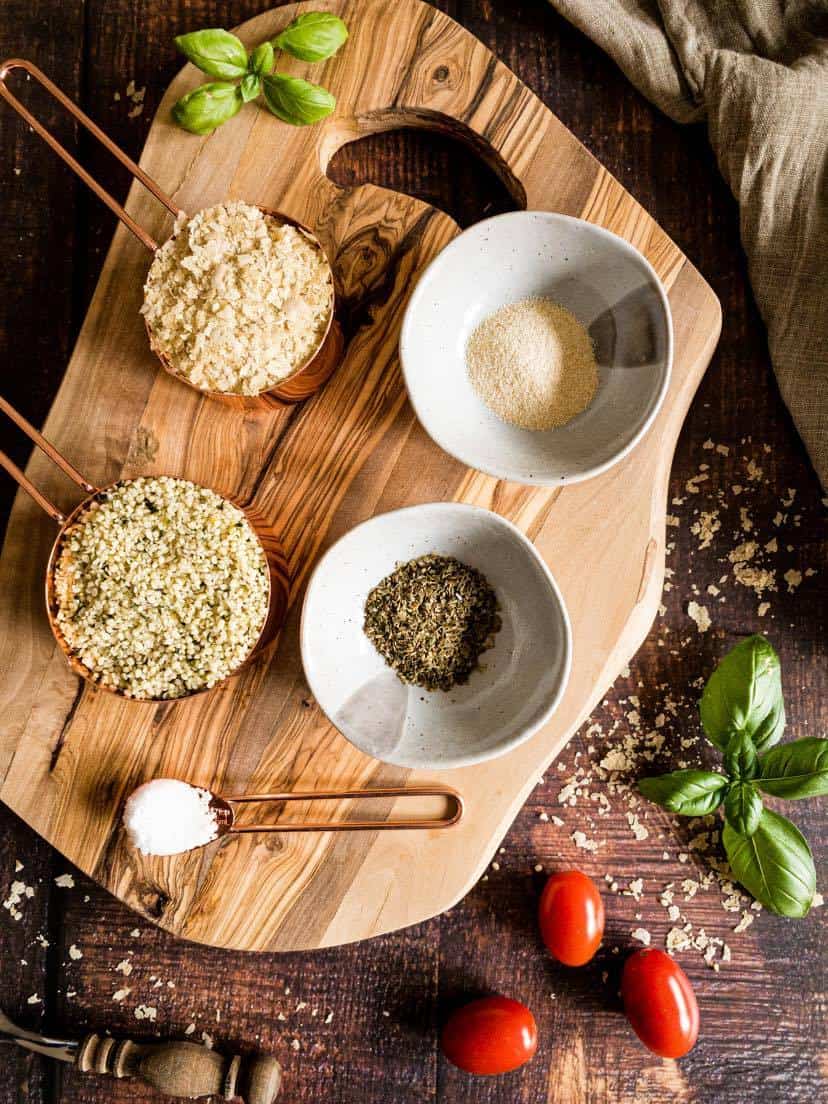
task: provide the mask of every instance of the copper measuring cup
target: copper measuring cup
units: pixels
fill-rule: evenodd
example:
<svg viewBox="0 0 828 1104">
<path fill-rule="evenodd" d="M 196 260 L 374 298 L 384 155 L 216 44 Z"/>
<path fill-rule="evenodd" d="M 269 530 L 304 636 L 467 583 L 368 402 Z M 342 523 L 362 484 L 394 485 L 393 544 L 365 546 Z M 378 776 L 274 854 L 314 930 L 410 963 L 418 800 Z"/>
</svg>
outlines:
<svg viewBox="0 0 828 1104">
<path fill-rule="evenodd" d="M 32 441 L 58 467 L 87 494 L 84 500 L 67 515 L 62 512 L 37 488 L 5 452 L 0 451 L 0 465 L 60 527 L 47 564 L 45 586 L 47 616 L 55 639 L 73 671 L 93 685 L 133 701 L 179 701 L 215 689 L 245 668 L 275 637 L 284 622 L 288 605 L 290 578 L 285 555 L 280 541 L 252 508 L 225 495 L 219 495 L 243 513 L 259 543 L 267 561 L 269 587 L 268 608 L 259 637 L 245 659 L 223 679 L 211 687 L 194 690 L 170 699 L 136 698 L 117 688 L 105 685 L 74 655 L 58 624 L 54 577 L 63 540 L 81 513 L 97 496 L 102 495 L 114 487 L 132 481 L 128 479 L 117 480 L 100 489 L 87 481 L 55 447 L 0 395 L 0 408 Z"/>
<path fill-rule="evenodd" d="M 8 59 L 0 64 L 0 95 L 106 205 L 152 255 L 160 246 L 57 140 L 8 89 L 7 77 L 18 68 L 31 76 L 87 130 L 177 219 L 185 215 L 184 211 L 75 104 L 33 63 L 21 59 Z M 316 349 L 307 360 L 283 380 L 253 396 L 211 391 L 197 386 L 176 372 L 167 358 L 158 350 L 151 330 L 145 321 L 150 347 L 166 371 L 176 379 L 200 393 L 227 404 L 243 408 L 287 405 L 302 401 L 316 392 L 330 377 L 340 361 L 344 345 L 343 331 L 337 317 L 337 299 L 332 276 L 332 298 L 327 327 Z M 259 206 L 265 216 L 280 223 L 294 226 L 312 241 L 327 260 L 324 248 L 310 229 L 284 213 Z"/>
</svg>

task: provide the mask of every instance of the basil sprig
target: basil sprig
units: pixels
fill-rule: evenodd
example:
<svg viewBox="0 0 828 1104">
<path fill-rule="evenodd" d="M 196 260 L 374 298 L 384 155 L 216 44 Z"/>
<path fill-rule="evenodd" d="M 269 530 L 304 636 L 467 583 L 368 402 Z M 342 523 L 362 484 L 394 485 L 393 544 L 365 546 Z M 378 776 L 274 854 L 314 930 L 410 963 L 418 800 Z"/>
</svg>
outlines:
<svg viewBox="0 0 828 1104">
<path fill-rule="evenodd" d="M 211 76 L 227 79 L 243 77 L 247 70 L 247 52 L 241 41 L 234 35 L 224 30 L 214 28 L 194 32 L 176 37 L 174 41 L 179 51 L 201 70 Z"/>
<path fill-rule="evenodd" d="M 724 803 L 724 810 L 726 823 L 732 826 L 735 831 L 744 837 L 752 837 L 756 831 L 763 813 L 763 803 L 754 786 L 749 782 L 737 782 L 731 784 L 728 788 Z"/>
<path fill-rule="evenodd" d="M 263 79 L 263 88 L 265 101 L 271 112 L 283 121 L 292 125 L 308 125 L 319 121 L 331 113 L 335 106 L 335 97 L 325 89 L 299 78 L 290 77 L 275 73 Z"/>
<path fill-rule="evenodd" d="M 728 785 L 728 779 L 722 774 L 700 770 L 687 769 L 673 772 L 660 776 L 641 779 L 639 783 L 639 789 L 646 797 L 674 813 L 687 816 L 703 816 L 715 811 L 723 801 Z"/>
<path fill-rule="evenodd" d="M 318 62 L 332 56 L 344 43 L 348 37 L 348 31 L 345 23 L 338 17 L 328 12 L 309 12 L 297 17 L 274 41 L 275 47 L 286 51 L 295 57 L 308 62 Z"/>
<path fill-rule="evenodd" d="M 757 751 L 761 752 L 778 742 L 784 730 L 785 715 L 779 659 L 769 642 L 761 635 L 754 635 L 740 642 L 724 657 L 707 682 L 699 705 L 702 724 L 708 737 L 720 750 L 725 751 L 733 732 L 745 732 L 750 736 Z"/>
<path fill-rule="evenodd" d="M 226 82 L 211 82 L 200 86 L 181 98 L 173 107 L 173 117 L 178 124 L 193 133 L 202 135 L 211 133 L 215 128 L 234 116 L 241 108 L 244 101 L 239 86 Z"/>
<path fill-rule="evenodd" d="M 274 73 L 275 49 L 283 50 L 300 60 L 316 62 L 330 58 L 348 38 L 348 29 L 340 17 L 324 12 L 310 12 L 299 16 L 272 42 L 261 43 L 250 54 L 238 37 L 223 29 L 211 28 L 175 37 L 175 43 L 180 52 L 205 73 L 221 80 L 200 86 L 184 96 L 173 106 L 173 117 L 180 126 L 199 135 L 208 134 L 237 113 L 243 104 L 257 99 L 262 92 L 269 110 L 285 123 L 298 126 L 311 125 L 328 116 L 336 106 L 335 96 L 322 87 L 300 78 Z"/>
<path fill-rule="evenodd" d="M 788 799 L 797 799 L 828 794 L 828 740 L 810 737 L 776 747 L 763 757 L 761 777 L 757 781 L 762 791 L 773 796 Z"/>
<path fill-rule="evenodd" d="M 770 810 L 764 809 L 754 834 L 747 837 L 727 822 L 723 828 L 723 841 L 734 876 L 755 898 L 772 911 L 784 916 L 797 918 L 807 915 L 816 889 L 815 867 L 808 844 L 795 825 L 784 817 Z"/>
<path fill-rule="evenodd" d="M 645 796 L 677 815 L 704 816 L 722 806 L 725 820 L 722 839 L 734 877 L 765 907 L 786 917 L 802 917 L 808 913 L 816 888 L 815 866 L 806 840 L 788 819 L 764 807 L 761 793 L 788 800 L 828 794 L 828 740 L 810 737 L 778 745 L 786 722 L 778 656 L 766 638 L 756 634 L 740 642 L 724 657 L 708 680 L 700 702 L 701 721 L 709 739 L 723 754 L 724 774 L 702 770 L 682 770 L 639 780 L 639 789 Z"/>
</svg>

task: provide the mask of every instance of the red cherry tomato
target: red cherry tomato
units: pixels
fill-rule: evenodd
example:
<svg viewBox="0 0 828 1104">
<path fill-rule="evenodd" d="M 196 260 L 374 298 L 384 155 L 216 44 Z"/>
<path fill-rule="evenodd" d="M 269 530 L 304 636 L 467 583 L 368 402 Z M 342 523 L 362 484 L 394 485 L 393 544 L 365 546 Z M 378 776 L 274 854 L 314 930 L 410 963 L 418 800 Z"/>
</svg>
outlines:
<svg viewBox="0 0 828 1104">
<path fill-rule="evenodd" d="M 539 921 L 542 938 L 548 950 L 560 962 L 569 966 L 580 966 L 589 961 L 595 954 L 603 936 L 605 917 L 603 902 L 596 886 L 590 878 L 578 870 L 569 870 L 553 874 L 546 883 L 539 904 Z"/>
<path fill-rule="evenodd" d="M 537 1026 L 531 1011 L 518 1001 L 501 996 L 493 996 L 476 1000 L 456 1010 L 450 1017 L 442 1031 L 441 1046 L 445 1057 L 456 1066 L 469 1073 L 483 1075 L 496 1075 L 516 1069 L 530 1060 L 537 1050 Z"/>
<path fill-rule="evenodd" d="M 647 1048 L 664 1058 L 679 1058 L 687 1054 L 695 1044 L 699 1033 L 699 1010 L 692 985 L 681 967 L 665 952 L 656 948 L 647 948 L 634 953 L 626 960 L 623 973 L 621 991 L 625 1012 L 636 1034 Z"/>
</svg>

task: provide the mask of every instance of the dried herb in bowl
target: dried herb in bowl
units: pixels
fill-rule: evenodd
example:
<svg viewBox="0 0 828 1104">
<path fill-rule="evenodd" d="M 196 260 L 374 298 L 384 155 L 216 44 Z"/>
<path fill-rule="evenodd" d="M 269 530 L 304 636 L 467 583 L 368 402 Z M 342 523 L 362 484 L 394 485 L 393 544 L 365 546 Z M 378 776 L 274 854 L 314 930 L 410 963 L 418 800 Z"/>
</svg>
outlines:
<svg viewBox="0 0 828 1104">
<path fill-rule="evenodd" d="M 452 557 L 429 554 L 400 565 L 369 593 L 365 606 L 364 632 L 402 681 L 431 690 L 450 690 L 453 686 L 467 682 L 472 671 L 478 668 L 480 655 L 494 645 L 494 637 L 501 627 L 496 595 L 483 574 Z"/>
</svg>

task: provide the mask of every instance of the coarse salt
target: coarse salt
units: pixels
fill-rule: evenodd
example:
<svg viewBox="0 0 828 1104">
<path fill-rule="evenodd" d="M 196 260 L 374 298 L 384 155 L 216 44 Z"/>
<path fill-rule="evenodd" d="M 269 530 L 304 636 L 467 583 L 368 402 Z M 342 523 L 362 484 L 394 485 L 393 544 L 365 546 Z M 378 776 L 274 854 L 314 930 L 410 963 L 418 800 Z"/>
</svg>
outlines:
<svg viewBox="0 0 828 1104">
<path fill-rule="evenodd" d="M 214 809 L 210 806 L 211 796 L 209 791 L 175 779 L 156 779 L 142 785 L 132 793 L 125 806 L 123 820 L 130 842 L 144 854 L 163 856 L 177 854 L 205 845 L 218 836 L 218 823 Z"/>
</svg>

